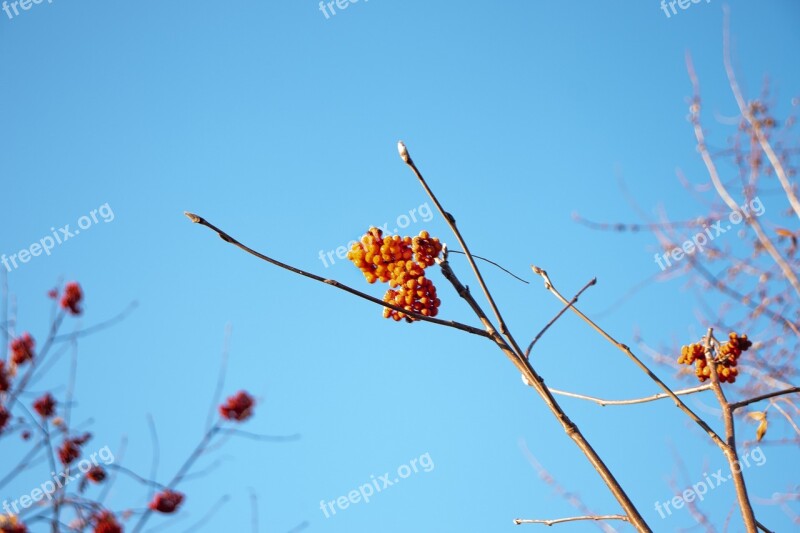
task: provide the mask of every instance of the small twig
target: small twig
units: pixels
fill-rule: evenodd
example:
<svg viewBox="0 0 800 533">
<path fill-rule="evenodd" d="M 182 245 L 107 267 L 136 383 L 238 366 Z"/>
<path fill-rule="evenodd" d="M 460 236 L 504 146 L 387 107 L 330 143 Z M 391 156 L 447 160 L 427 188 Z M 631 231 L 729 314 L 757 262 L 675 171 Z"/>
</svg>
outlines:
<svg viewBox="0 0 800 533">
<path fill-rule="evenodd" d="M 210 428 L 213 423 L 221 396 L 227 371 L 227 366 L 229 358 L 230 340 L 232 327 L 229 322 L 225 329 L 223 348 L 215 391 L 212 397 L 212 401 L 206 422 L 206 431 Z"/>
<path fill-rule="evenodd" d="M 514 522 L 516 525 L 525 524 L 539 524 L 549 526 L 557 525 L 557 524 L 576 521 L 595 521 L 614 520 L 629 521 L 627 516 L 622 515 L 591 515 L 587 516 L 578 516 L 547 520 L 545 519 L 515 519 Z"/>
<path fill-rule="evenodd" d="M 153 449 L 153 454 L 150 473 L 150 479 L 156 479 L 157 475 L 160 458 L 160 446 L 156 426 L 152 414 L 148 413 L 147 418 L 148 426 L 151 438 L 151 441 Z M 148 500 L 152 499 L 154 492 L 152 489 L 148 495 Z"/>
<path fill-rule="evenodd" d="M 783 395 L 796 393 L 800 393 L 800 387 L 793 387 L 783 390 L 770 392 L 759 396 L 737 402 L 729 404 L 731 411 L 734 411 L 739 408 L 767 399 Z"/>
<path fill-rule="evenodd" d="M 652 396 L 645 397 L 626 400 L 607 400 L 565 391 L 549 388 L 550 391 L 555 394 L 589 401 L 596 403 L 602 406 L 627 405 L 644 403 L 672 397 L 667 393 L 659 393 Z M 675 391 L 673 392 L 677 396 L 691 394 L 711 389 L 711 385 L 707 384 L 701 386 Z"/>
<path fill-rule="evenodd" d="M 230 495 L 223 495 L 206 513 L 201 519 L 196 522 L 190 527 L 185 530 L 185 533 L 192 533 L 198 531 L 202 526 L 207 526 L 209 519 L 215 514 L 220 511 L 225 504 L 230 500 Z"/>
<path fill-rule="evenodd" d="M 86 328 L 69 333 L 55 336 L 53 340 L 55 342 L 60 342 L 67 341 L 87 336 L 107 328 L 123 320 L 138 307 L 138 301 L 132 301 L 126 308 L 115 316 L 107 320 Z"/>
<path fill-rule="evenodd" d="M 258 434 L 232 428 L 226 428 L 225 427 L 218 429 L 220 434 L 240 437 L 258 441 L 281 442 L 287 442 L 299 440 L 302 436 L 300 434 L 284 435 L 286 436 L 276 435 L 270 435 Z"/>
<path fill-rule="evenodd" d="M 577 302 L 582 293 L 590 287 L 597 283 L 597 278 L 593 278 L 562 308 L 556 316 L 552 318 L 538 334 L 532 340 L 525 353 L 525 358 L 529 359 L 530 352 L 535 344 L 550 327 L 573 305 Z"/>
<path fill-rule="evenodd" d="M 225 241 L 262 260 L 294 273 L 334 287 L 381 306 L 386 307 L 405 314 L 416 319 L 450 327 L 484 337 L 490 337 L 484 330 L 454 321 L 447 321 L 422 315 L 413 311 L 409 311 L 394 304 L 380 300 L 372 296 L 352 288 L 335 280 L 322 277 L 281 262 L 251 249 L 201 217 L 192 213 L 185 212 L 186 216 L 193 222 L 204 226 L 215 232 Z"/>
<path fill-rule="evenodd" d="M 514 274 L 502 266 L 495 262 L 491 260 L 475 254 L 471 255 L 477 259 L 479 259 L 493 265 L 518 280 L 528 285 L 530 282 Z M 450 249 L 450 252 L 465 255 L 467 255 L 462 251 Z"/>
</svg>

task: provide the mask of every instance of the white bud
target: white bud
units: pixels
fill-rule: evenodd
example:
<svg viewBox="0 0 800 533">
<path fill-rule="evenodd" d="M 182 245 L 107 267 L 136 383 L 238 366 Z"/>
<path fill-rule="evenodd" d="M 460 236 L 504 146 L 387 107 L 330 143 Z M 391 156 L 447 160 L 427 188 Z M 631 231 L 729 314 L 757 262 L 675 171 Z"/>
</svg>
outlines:
<svg viewBox="0 0 800 533">
<path fill-rule="evenodd" d="M 407 149 L 405 145 L 402 141 L 398 141 L 398 151 L 400 156 L 405 163 L 408 163 L 410 159 Z"/>
</svg>

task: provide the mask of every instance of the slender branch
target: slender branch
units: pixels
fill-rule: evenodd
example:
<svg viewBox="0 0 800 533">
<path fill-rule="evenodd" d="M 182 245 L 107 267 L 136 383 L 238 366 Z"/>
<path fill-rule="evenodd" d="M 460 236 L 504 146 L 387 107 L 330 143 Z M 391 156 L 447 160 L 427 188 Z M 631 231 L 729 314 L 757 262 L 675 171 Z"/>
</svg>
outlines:
<svg viewBox="0 0 800 533">
<path fill-rule="evenodd" d="M 251 249 L 201 217 L 185 211 L 186 216 L 193 222 L 204 226 L 215 232 L 225 241 L 262 260 L 294 273 L 334 287 L 381 306 L 386 307 L 405 314 L 419 320 L 454 328 L 483 337 L 490 337 L 485 331 L 468 325 L 453 321 L 447 321 L 422 315 L 418 313 L 404 309 L 392 303 L 386 302 L 350 287 L 335 280 L 322 277 L 281 262 Z"/>
<path fill-rule="evenodd" d="M 800 387 L 791 387 L 791 388 L 778 391 L 775 391 L 755 397 L 737 402 L 729 404 L 729 408 L 733 411 L 737 409 L 760 401 L 778 396 L 789 394 L 800 393 Z"/>
<path fill-rule="evenodd" d="M 414 173 L 422 186 L 435 205 L 455 236 L 461 247 L 486 298 L 489 303 L 493 313 L 497 319 L 500 333 L 504 335 L 517 354 L 521 356 L 522 352 L 513 337 L 508 330 L 498 308 L 494 301 L 488 288 L 466 243 L 457 227 L 455 219 L 451 214 L 445 211 L 438 199 L 428 185 L 408 153 L 406 147 L 401 140 L 398 144 L 398 148 L 401 158 Z"/>
<path fill-rule="evenodd" d="M 725 428 L 726 445 L 721 448 L 729 464 L 741 515 L 746 529 L 748 533 L 755 533 L 757 529 L 756 521 L 748 495 L 736 449 L 735 434 L 735 427 L 733 417 L 733 412 L 722 388 L 712 347 L 712 342 L 716 342 L 713 336 L 713 328 L 709 328 L 705 340 L 705 358 L 707 366 L 710 367 L 712 388 L 722 410 L 722 416 Z"/>
<path fill-rule="evenodd" d="M 186 460 L 172 479 L 165 487 L 168 489 L 174 488 L 183 478 L 198 458 L 202 455 L 210 441 L 221 427 L 215 425 L 207 431 L 190 456 Z M 152 514 L 152 509 L 148 507 L 144 512 L 133 529 L 133 533 L 141 531 Z"/>
<path fill-rule="evenodd" d="M 628 521 L 628 517 L 621 515 L 590 515 L 586 516 L 578 516 L 547 520 L 545 519 L 515 519 L 514 522 L 516 525 L 525 524 L 539 524 L 549 526 L 556 525 L 562 523 L 578 521 L 593 521 L 616 520 Z"/>
<path fill-rule="evenodd" d="M 556 316 L 552 318 L 534 338 L 529 345 L 525 353 L 525 358 L 529 359 L 530 352 L 535 344 L 552 325 L 573 305 L 577 302 L 582 293 L 590 287 L 597 283 L 597 278 L 593 278 L 582 288 L 578 292 L 559 312 Z"/>
<path fill-rule="evenodd" d="M 770 405 L 776 409 L 788 422 L 792 427 L 797 434 L 800 435 L 800 427 L 795 423 L 790 414 L 785 411 L 776 401 L 771 401 Z"/>
<path fill-rule="evenodd" d="M 220 363 L 220 367 L 214 393 L 213 392 L 212 401 L 207 418 L 205 427 L 207 431 L 213 424 L 217 409 L 224 385 L 229 357 L 230 341 L 232 327 L 230 323 L 226 326 L 225 331 L 222 354 Z"/>
<path fill-rule="evenodd" d="M 651 396 L 626 400 L 606 400 L 590 396 L 548 388 L 554 394 L 590 401 L 596 403 L 602 406 L 613 405 L 629 405 L 649 402 L 672 397 L 667 393 L 658 393 Z M 701 386 L 675 391 L 673 392 L 677 396 L 691 394 L 711 389 L 711 385 L 707 384 Z"/>
<path fill-rule="evenodd" d="M 122 321 L 138 307 L 138 301 L 132 301 L 126 308 L 115 316 L 107 320 L 89 327 L 70 333 L 55 336 L 54 342 L 61 342 L 71 340 L 90 335 L 101 330 L 106 329 L 115 324 Z"/>
<path fill-rule="evenodd" d="M 302 436 L 300 434 L 284 435 L 270 435 L 258 434 L 232 428 L 220 428 L 218 433 L 225 435 L 235 436 L 259 441 L 278 442 L 287 442 L 299 440 Z"/>
<path fill-rule="evenodd" d="M 152 414 L 148 413 L 147 419 L 151 440 L 151 444 L 153 448 L 153 453 L 150 472 L 150 479 L 156 479 L 160 460 L 160 445 L 156 426 Z M 148 496 L 148 500 L 151 500 L 154 494 L 155 493 L 152 484 Z"/>
</svg>

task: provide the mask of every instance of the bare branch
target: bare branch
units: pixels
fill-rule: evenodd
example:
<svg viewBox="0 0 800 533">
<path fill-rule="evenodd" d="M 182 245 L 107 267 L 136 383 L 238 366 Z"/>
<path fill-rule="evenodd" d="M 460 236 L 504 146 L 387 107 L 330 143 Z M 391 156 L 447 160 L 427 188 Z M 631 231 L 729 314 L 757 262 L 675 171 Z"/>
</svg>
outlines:
<svg viewBox="0 0 800 533">
<path fill-rule="evenodd" d="M 527 360 L 534 345 L 551 326 L 573 305 L 577 302 L 582 293 L 590 287 L 597 283 L 597 278 L 593 278 L 582 288 L 579 291 L 559 312 L 556 316 L 552 318 L 534 338 L 529 345 L 525 353 L 525 357 Z"/>
<path fill-rule="evenodd" d="M 515 519 L 514 522 L 516 525 L 525 524 L 539 524 L 549 526 L 556 525 L 562 523 L 578 521 L 585 521 L 589 520 L 593 521 L 616 520 L 628 521 L 627 517 L 623 515 L 591 515 L 587 516 L 578 516 L 547 520 L 545 519 Z"/>
<path fill-rule="evenodd" d="M 606 400 L 589 396 L 549 388 L 550 391 L 555 394 L 594 402 L 602 406 L 612 405 L 629 405 L 649 402 L 672 397 L 667 393 L 659 393 L 652 396 L 645 397 L 626 400 Z M 691 394 L 711 389 L 711 385 L 707 384 L 701 386 L 675 391 L 673 392 L 677 396 Z"/>
<path fill-rule="evenodd" d="M 223 240 L 258 258 L 294 273 L 334 287 L 381 306 L 386 307 L 405 314 L 416 319 L 458 329 L 469 333 L 488 338 L 488 334 L 484 331 L 468 325 L 453 321 L 447 321 L 422 315 L 418 313 L 404 309 L 392 303 L 386 302 L 350 287 L 335 280 L 327 279 L 273 259 L 250 248 L 199 216 L 185 211 L 186 216 L 193 222 L 207 227 L 218 234 Z"/>
<path fill-rule="evenodd" d="M 798 393 L 800 392 L 800 387 L 791 387 L 791 388 L 778 391 L 775 391 L 755 397 L 730 404 L 729 406 L 732 411 L 750 404 L 758 402 L 767 399 L 783 395 Z"/>
</svg>

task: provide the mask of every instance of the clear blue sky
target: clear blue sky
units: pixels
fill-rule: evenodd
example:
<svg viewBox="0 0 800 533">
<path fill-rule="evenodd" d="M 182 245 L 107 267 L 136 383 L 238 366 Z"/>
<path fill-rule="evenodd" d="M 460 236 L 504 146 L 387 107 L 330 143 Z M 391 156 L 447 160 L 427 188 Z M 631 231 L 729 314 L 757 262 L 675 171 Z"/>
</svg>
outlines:
<svg viewBox="0 0 800 533">
<path fill-rule="evenodd" d="M 86 293 L 86 313 L 67 328 L 101 322 L 137 299 L 140 307 L 124 323 L 80 342 L 75 420 L 93 420 L 94 448 L 129 438 L 124 464 L 146 475 L 152 454 L 145 415 L 154 415 L 161 444 L 160 480 L 166 481 L 199 439 L 215 383 L 226 323 L 233 327 L 227 394 L 244 387 L 259 398 L 256 416 L 245 429 L 270 434 L 302 433 L 301 441 L 282 445 L 231 439 L 220 452 L 222 467 L 186 485 L 185 529 L 226 493 L 232 497 L 203 530 L 249 530 L 249 487 L 257 493 L 261 531 L 286 531 L 306 520 L 310 531 L 512 531 L 512 518 L 550 518 L 576 513 L 538 478 L 520 448 L 520 438 L 563 486 L 579 493 L 595 513 L 619 511 L 595 473 L 506 359 L 486 340 L 434 326 L 385 321 L 379 307 L 259 262 L 185 220 L 184 209 L 200 214 L 254 247 L 286 262 L 382 295 L 383 287 L 368 287 L 355 267 L 339 259 L 327 269 L 318 258 L 364 232 L 426 203 L 427 197 L 397 156 L 395 143 L 401 138 L 477 252 L 528 278 L 531 262 L 546 268 L 565 292 L 573 292 L 595 275 L 601 282 L 582 299 L 586 311 L 600 311 L 634 283 L 654 273 L 655 237 L 595 233 L 571 221 L 572 211 L 600 220 L 637 220 L 617 185 L 620 176 L 646 210 L 663 204 L 675 218 L 699 216 L 704 208 L 686 197 L 674 174 L 680 167 L 695 181 L 706 179 L 686 117 L 690 87 L 683 59 L 687 49 L 693 54 L 713 135 L 726 131 L 712 119 L 737 113 L 722 67 L 722 0 L 697 3 L 667 19 L 656 0 L 617 2 L 454 2 L 363 0 L 327 19 L 314 0 L 269 2 L 54 0 L 0 19 L 0 178 L 4 192 L 0 219 L 0 253 L 12 254 L 108 202 L 114 215 L 8 274 L 11 289 L 18 299 L 19 327 L 43 338 L 50 309 L 45 293 L 60 279 L 81 281 Z M 614 471 L 656 531 L 670 531 L 694 524 L 686 508 L 662 521 L 653 504 L 673 497 L 667 478 L 678 473 L 672 450 L 679 450 L 693 482 L 725 465 L 719 453 L 667 402 L 616 410 L 565 399 L 564 405 Z M 789 1 L 730 2 L 737 65 L 745 91 L 757 96 L 765 74 L 774 80 L 776 111 L 784 114 L 800 91 L 800 3 Z M 656 393 L 644 376 L 577 320 L 567 316 L 536 348 L 535 363 L 551 386 L 613 399 Z M 631 343 L 636 330 L 655 345 L 689 341 L 697 332 L 693 296 L 679 280 L 645 289 L 603 322 L 621 341 Z M 528 340 L 558 311 L 558 304 L 537 282 L 526 287 L 495 270 L 483 268 L 516 337 Z M 318 506 L 427 453 L 435 466 L 327 519 Z M 763 499 L 797 484 L 797 453 L 773 446 L 764 465 L 745 472 L 753 495 Z M 476 324 L 465 305 L 437 273 L 442 316 Z M 734 502 L 730 485 L 710 492 L 702 508 L 721 525 Z M 108 500 L 113 510 L 144 506 L 144 489 L 121 483 Z M 778 532 L 793 528 L 777 508 L 758 505 L 758 518 Z M 18 497 L 40 482 L 35 473 L 7 486 L 0 498 Z M 411 224 L 454 242 L 438 213 L 430 223 Z M 2 473 L 22 446 L 0 443 Z M 469 285 L 466 263 L 454 257 L 454 266 Z M 559 526 L 564 532 L 594 529 L 584 524 Z M 63 382 L 64 364 L 48 384 Z"/>
</svg>

